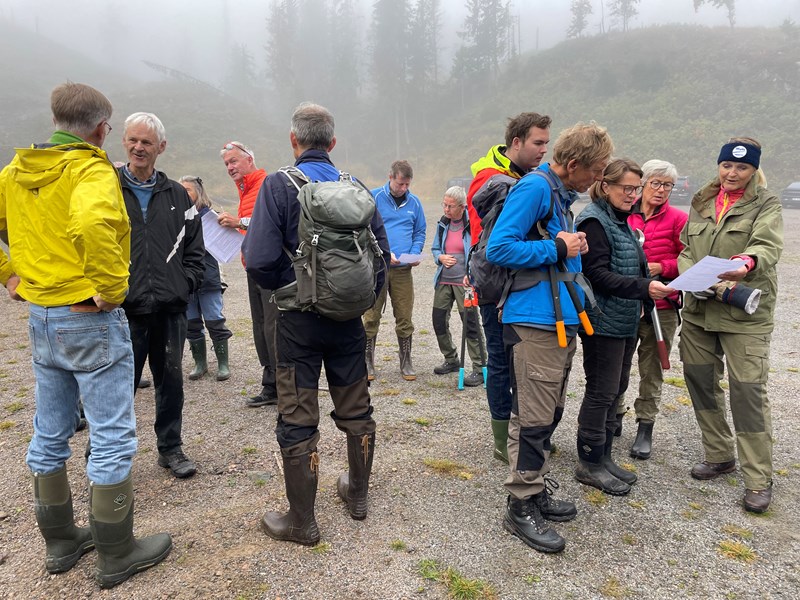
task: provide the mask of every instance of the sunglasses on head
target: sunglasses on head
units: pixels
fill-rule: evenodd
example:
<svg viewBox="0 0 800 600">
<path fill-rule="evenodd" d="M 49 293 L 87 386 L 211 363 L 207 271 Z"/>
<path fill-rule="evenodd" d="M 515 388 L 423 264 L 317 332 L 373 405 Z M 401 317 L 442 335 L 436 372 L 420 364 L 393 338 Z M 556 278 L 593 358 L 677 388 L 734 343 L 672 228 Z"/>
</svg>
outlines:
<svg viewBox="0 0 800 600">
<path fill-rule="evenodd" d="M 236 148 L 247 154 L 252 157 L 252 152 L 245 147 L 245 146 L 238 142 L 233 141 L 225 144 L 222 149 L 225 150 L 232 150 Z"/>
</svg>

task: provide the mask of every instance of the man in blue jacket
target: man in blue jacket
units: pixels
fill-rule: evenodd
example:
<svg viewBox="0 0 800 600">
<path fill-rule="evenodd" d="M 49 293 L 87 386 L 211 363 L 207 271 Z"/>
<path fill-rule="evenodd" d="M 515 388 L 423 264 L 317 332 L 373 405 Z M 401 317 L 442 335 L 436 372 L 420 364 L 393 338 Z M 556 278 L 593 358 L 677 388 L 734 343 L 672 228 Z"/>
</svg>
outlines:
<svg viewBox="0 0 800 600">
<path fill-rule="evenodd" d="M 425 244 L 426 222 L 421 202 L 409 189 L 413 176 L 412 166 L 406 160 L 397 160 L 391 166 L 388 182 L 384 186 L 371 190 L 384 223 L 391 251 L 387 288 L 382 291 L 373 308 L 364 315 L 364 325 L 367 337 L 366 360 L 369 380 L 374 380 L 374 350 L 382 313 L 386 302 L 387 292 L 391 299 L 399 350 L 400 368 L 403 379 L 412 381 L 416 379 L 411 357 L 413 326 L 412 317 L 414 301 L 413 277 L 411 269 L 419 264 L 419 260 L 408 262 L 398 260 L 403 254 L 420 255 Z"/>
<path fill-rule="evenodd" d="M 574 503 L 553 499 L 545 488 L 551 436 L 562 415 L 579 323 L 578 312 L 563 281 L 557 281 L 553 291 L 550 276 L 556 266 L 569 273 L 580 273 L 581 255 L 588 251 L 584 233 L 575 233 L 570 207 L 580 193 L 584 192 L 596 181 L 600 181 L 613 151 L 613 144 L 606 130 L 594 124 L 578 124 L 562 132 L 555 143 L 552 162 L 525 176 L 511 190 L 489 240 L 486 257 L 496 264 L 521 271 L 518 277 L 527 276 L 537 283 L 510 293 L 502 311 L 503 335 L 512 371 L 512 409 L 509 427 L 508 449 L 510 473 L 504 484 L 509 492 L 504 528 L 540 552 L 560 552 L 565 546 L 565 540 L 545 522 L 573 520 L 577 513 Z M 566 343 L 557 336 L 556 320 L 563 321 L 566 331 Z M 530 235 L 548 215 L 545 235 Z M 581 300 L 583 295 L 577 285 L 572 285 Z"/>
<path fill-rule="evenodd" d="M 282 456 L 286 491 L 290 507 L 288 513 L 268 512 L 261 520 L 261 530 L 274 539 L 309 545 L 317 544 L 320 536 L 314 513 L 314 506 L 317 488 L 319 424 L 318 382 L 323 362 L 335 410 L 330 413 L 337 427 L 347 434 L 349 472 L 339 477 L 338 493 L 347 504 L 351 517 L 358 520 L 366 518 L 368 485 L 373 459 L 375 429 L 364 363 L 365 335 L 361 317 L 337 321 L 310 310 L 304 311 L 292 309 L 291 302 L 284 304 L 278 298 L 285 289 L 295 290 L 296 277 L 289 254 L 294 254 L 299 245 L 298 228 L 300 205 L 297 188 L 286 173 L 278 171 L 268 176 L 261 187 L 242 248 L 248 274 L 264 289 L 275 290 L 273 297 L 279 310 L 276 326 L 278 413 L 276 433 Z M 328 157 L 336 142 L 333 117 L 327 109 L 316 104 L 302 103 L 292 115 L 290 138 L 296 166 L 310 181 L 338 181 L 339 172 Z M 389 248 L 380 215 L 376 210 L 370 224 L 385 259 L 389 261 Z M 383 272 L 378 275 L 376 293 L 383 284 Z"/>
</svg>

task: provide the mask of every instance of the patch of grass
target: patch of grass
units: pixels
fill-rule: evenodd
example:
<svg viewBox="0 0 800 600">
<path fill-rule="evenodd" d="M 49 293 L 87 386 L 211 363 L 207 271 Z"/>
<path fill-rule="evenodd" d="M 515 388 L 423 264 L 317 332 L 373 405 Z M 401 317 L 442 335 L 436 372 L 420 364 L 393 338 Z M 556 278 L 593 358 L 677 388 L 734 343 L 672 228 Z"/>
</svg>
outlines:
<svg viewBox="0 0 800 600">
<path fill-rule="evenodd" d="M 723 389 L 729 389 L 729 386 L 728 382 L 725 381 L 721 381 L 720 383 L 720 387 Z"/>
<path fill-rule="evenodd" d="M 610 576 L 598 590 L 602 596 L 612 598 L 623 598 L 630 595 L 630 591 L 620 583 L 618 579 Z"/>
<path fill-rule="evenodd" d="M 427 467 L 440 474 L 459 477 L 468 479 L 472 477 L 469 467 L 448 459 L 437 459 L 427 458 L 423 460 L 423 464 Z M 468 477 L 464 477 L 464 475 L 468 475 Z"/>
<path fill-rule="evenodd" d="M 800 463 L 793 463 L 791 466 L 791 468 L 796 469 L 800 469 Z"/>
<path fill-rule="evenodd" d="M 400 395 L 401 391 L 398 389 L 392 388 L 388 388 L 384 390 L 382 390 L 381 395 L 390 396 L 396 396 Z"/>
<path fill-rule="evenodd" d="M 677 387 L 685 389 L 687 388 L 686 383 L 684 378 L 671 376 L 669 377 L 665 377 L 663 381 L 667 384 Z"/>
<path fill-rule="evenodd" d="M 8 361 L 7 359 L 7 364 L 17 364 L 18 361 L 15 359 L 9 359 Z"/>
<path fill-rule="evenodd" d="M 591 504 L 596 506 L 600 506 L 605 505 L 608 501 L 608 497 L 600 490 L 596 489 L 592 489 L 585 494 L 586 500 Z"/>
<path fill-rule="evenodd" d="M 320 555 L 328 553 L 332 550 L 332 545 L 328 542 L 320 542 L 310 549 L 312 553 Z"/>
<path fill-rule="evenodd" d="M 430 333 L 430 331 L 426 329 L 421 329 L 417 332 L 421 335 L 426 335 Z"/>
<path fill-rule="evenodd" d="M 399 551 L 403 551 L 407 550 L 407 546 L 405 542 L 401 540 L 397 539 L 398 540 L 394 540 L 390 543 L 390 547 L 392 550 Z"/>
<path fill-rule="evenodd" d="M 677 398 L 677 402 L 682 405 L 685 406 L 691 406 L 692 404 L 691 399 L 684 395 L 682 395 Z"/>
<path fill-rule="evenodd" d="M 690 509 L 686 509 L 680 513 L 682 517 L 683 517 L 688 520 L 694 520 L 698 518 L 698 514 Z"/>
<path fill-rule="evenodd" d="M 634 535 L 629 533 L 626 533 L 622 535 L 622 542 L 628 545 L 633 546 L 637 544 L 637 540 L 635 536 Z"/>
<path fill-rule="evenodd" d="M 787 368 L 788 373 L 789 372 L 794 373 L 800 372 L 800 368 L 792 367 Z"/>
<path fill-rule="evenodd" d="M 394 358 L 395 357 L 386 355 L 382 357 L 382 359 L 385 363 L 386 362 L 392 361 Z"/>
<path fill-rule="evenodd" d="M 732 487 L 738 487 L 738 482 L 735 476 L 727 476 L 725 480 L 728 485 Z"/>
<path fill-rule="evenodd" d="M 430 425 L 432 421 L 428 418 L 422 417 L 418 417 L 414 419 L 414 423 L 421 426 L 426 427 Z"/>
<path fill-rule="evenodd" d="M 630 506 L 635 509 L 640 510 L 644 509 L 647 505 L 642 501 L 633 500 L 629 500 L 628 502 L 629 506 Z"/>
<path fill-rule="evenodd" d="M 621 463 L 620 466 L 621 468 L 630 472 L 637 473 L 638 469 L 634 464 L 626 462 L 627 463 Z"/>
<path fill-rule="evenodd" d="M 718 551 L 725 557 L 749 563 L 754 562 L 758 557 L 754 550 L 741 542 L 730 540 L 723 540 L 718 545 Z"/>
<path fill-rule="evenodd" d="M 668 559 L 666 563 L 670 566 L 677 566 L 678 562 L 676 559 Z"/>
<path fill-rule="evenodd" d="M 675 404 L 671 403 L 667 403 L 662 405 L 662 409 L 669 413 L 675 412 L 679 409 L 678 408 Z"/>
<path fill-rule="evenodd" d="M 26 405 L 24 403 L 15 401 L 5 405 L 4 408 L 12 414 L 19 411 L 24 409 Z"/>
<path fill-rule="evenodd" d="M 788 476 L 789 472 L 790 471 L 786 468 L 782 468 L 780 469 L 776 469 L 775 472 L 777 475 L 784 476 Z"/>
<path fill-rule="evenodd" d="M 417 404 L 417 400 L 416 400 L 412 398 L 404 398 L 401 402 L 403 403 L 401 404 L 412 406 Z"/>
<path fill-rule="evenodd" d="M 499 597 L 493 587 L 483 580 L 477 579 L 467 579 L 456 570 L 450 567 L 444 567 L 434 560 L 427 559 L 420 562 L 418 568 L 420 574 L 424 579 L 441 583 L 447 588 L 449 597 L 459 600 L 495 600 Z"/>
<path fill-rule="evenodd" d="M 263 487 L 265 484 L 266 486 L 266 480 L 265 480 L 261 478 L 257 478 L 259 479 L 254 480 L 254 485 L 257 487 Z"/>
<path fill-rule="evenodd" d="M 246 455 L 252 455 L 257 453 L 257 448 L 253 446 L 246 446 L 242 448 L 242 453 Z"/>
<path fill-rule="evenodd" d="M 16 422 L 15 422 L 11 420 L 5 420 L 1 422 L 0 423 L 0 431 L 5 430 L 12 428 L 16 426 Z"/>
<path fill-rule="evenodd" d="M 16 349 L 23 349 L 27 348 L 27 345 L 25 344 L 17 344 L 16 347 Z"/>
<path fill-rule="evenodd" d="M 698 511 L 703 509 L 703 507 L 700 503 L 694 502 L 689 502 L 688 504 L 691 509 L 696 510 Z"/>
<path fill-rule="evenodd" d="M 428 386 L 435 389 L 441 389 L 453 386 L 449 381 L 443 380 L 436 380 L 434 381 L 428 381 Z"/>
<path fill-rule="evenodd" d="M 536 575 L 530 574 L 532 575 L 527 575 L 523 577 L 523 581 L 528 584 L 532 585 L 536 583 L 541 583 L 542 579 L 540 575 Z"/>
<path fill-rule="evenodd" d="M 732 536 L 737 537 L 744 540 L 751 540 L 753 537 L 753 531 L 733 524 L 725 524 L 721 529 L 722 532 L 728 535 Z"/>
</svg>

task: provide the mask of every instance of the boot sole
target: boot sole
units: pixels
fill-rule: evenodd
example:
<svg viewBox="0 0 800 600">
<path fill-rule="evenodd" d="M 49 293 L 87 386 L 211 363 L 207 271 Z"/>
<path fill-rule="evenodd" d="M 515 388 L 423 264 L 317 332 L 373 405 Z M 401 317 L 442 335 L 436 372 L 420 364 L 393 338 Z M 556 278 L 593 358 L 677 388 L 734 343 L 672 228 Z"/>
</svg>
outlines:
<svg viewBox="0 0 800 600">
<path fill-rule="evenodd" d="M 188 379 L 193 381 L 196 380 L 200 379 L 208 373 L 208 371 L 204 371 L 203 373 L 199 374 L 189 374 Z"/>
<path fill-rule="evenodd" d="M 504 517 L 503 523 L 504 529 L 522 541 L 530 547 L 540 552 L 547 553 L 557 553 L 563 551 L 566 545 L 565 541 L 557 548 L 545 546 L 538 544 L 529 538 L 521 534 L 516 528 L 513 523 L 509 522 L 507 518 Z"/>
<path fill-rule="evenodd" d="M 79 561 L 82 556 L 95 548 L 94 540 L 90 540 L 82 545 L 73 553 L 69 555 L 56 558 L 46 557 L 46 569 L 49 574 L 57 574 L 66 572 L 72 569 Z"/>
<path fill-rule="evenodd" d="M 690 471 L 690 476 L 694 479 L 702 481 L 707 481 L 712 480 L 720 476 L 727 474 L 732 473 L 736 471 L 735 464 L 732 468 L 714 472 L 714 473 L 709 476 L 705 476 L 696 474 L 694 470 Z"/>
<path fill-rule="evenodd" d="M 580 483 L 598 489 L 603 492 L 610 495 L 619 496 L 623 496 L 628 494 L 631 489 L 629 484 L 624 484 L 628 486 L 628 489 L 623 491 L 618 491 L 605 488 L 601 485 L 587 479 L 583 479 L 576 475 L 576 480 Z"/>
<path fill-rule="evenodd" d="M 651 457 L 651 453 L 638 452 L 631 449 L 629 453 L 630 457 L 639 459 L 643 460 L 647 460 Z"/>
<path fill-rule="evenodd" d="M 134 575 L 150 568 L 162 562 L 171 552 L 173 546 L 171 543 L 168 548 L 158 556 L 146 561 L 140 562 L 133 565 L 123 572 L 110 575 L 100 575 L 96 570 L 95 575 L 96 581 L 102 589 L 108 589 L 116 586 L 127 580 Z"/>
<path fill-rule="evenodd" d="M 410 376 L 412 375 L 402 375 L 403 379 L 407 381 L 414 381 L 418 378 L 417 377 L 416 375 Z"/>
</svg>

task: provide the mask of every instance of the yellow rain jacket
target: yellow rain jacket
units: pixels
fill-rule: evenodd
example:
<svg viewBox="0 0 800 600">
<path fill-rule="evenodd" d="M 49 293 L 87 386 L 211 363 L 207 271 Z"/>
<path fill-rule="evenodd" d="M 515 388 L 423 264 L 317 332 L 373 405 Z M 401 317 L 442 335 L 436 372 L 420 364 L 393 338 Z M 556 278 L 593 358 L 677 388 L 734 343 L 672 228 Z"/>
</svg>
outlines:
<svg viewBox="0 0 800 600">
<path fill-rule="evenodd" d="M 0 172 L 0 231 L 8 231 L 10 257 L 0 249 L 0 283 L 5 285 L 13 273 L 20 277 L 17 293 L 31 303 L 47 307 L 71 305 L 99 294 L 104 301 L 120 305 L 125 298 L 128 287 L 130 256 L 130 226 L 117 174 L 104 151 L 88 143 L 82 142 L 46 147 L 17 149 L 13 161 Z"/>
</svg>

